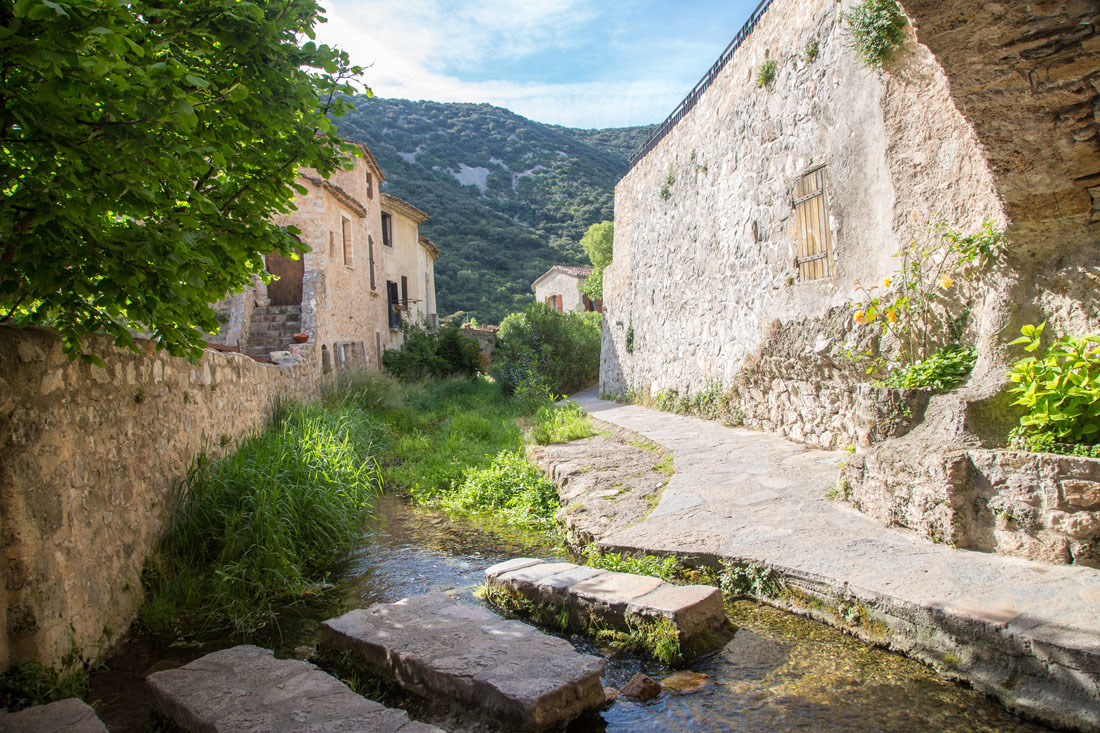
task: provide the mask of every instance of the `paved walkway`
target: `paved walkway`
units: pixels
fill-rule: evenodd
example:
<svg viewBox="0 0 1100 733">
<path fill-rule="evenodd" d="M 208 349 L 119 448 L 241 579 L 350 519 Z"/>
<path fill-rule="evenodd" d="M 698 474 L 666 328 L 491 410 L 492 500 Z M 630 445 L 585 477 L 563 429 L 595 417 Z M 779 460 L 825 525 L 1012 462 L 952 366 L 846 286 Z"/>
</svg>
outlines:
<svg viewBox="0 0 1100 733">
<path fill-rule="evenodd" d="M 655 510 L 644 521 L 601 538 L 600 545 L 631 550 L 764 563 L 782 572 L 793 585 L 823 600 L 830 609 L 788 598 L 791 606 L 836 623 L 838 614 L 864 608 L 892 646 L 930 662 L 996 696 L 1009 706 L 1053 723 L 1086 730 L 1100 728 L 1100 571 L 1082 567 L 1049 565 L 935 544 L 906 531 L 886 528 L 842 502 L 825 499 L 845 452 L 812 450 L 778 436 L 599 399 L 593 389 L 573 397 L 593 416 L 640 434 L 672 451 L 675 472 Z M 874 639 L 875 626 L 866 622 L 852 631 Z"/>
</svg>

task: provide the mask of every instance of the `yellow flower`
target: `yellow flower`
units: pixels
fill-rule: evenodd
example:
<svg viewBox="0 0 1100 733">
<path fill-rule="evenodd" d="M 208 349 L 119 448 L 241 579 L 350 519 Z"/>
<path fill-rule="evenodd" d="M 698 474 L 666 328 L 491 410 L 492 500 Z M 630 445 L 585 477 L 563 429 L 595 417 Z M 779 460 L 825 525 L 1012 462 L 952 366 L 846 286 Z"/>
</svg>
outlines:
<svg viewBox="0 0 1100 733">
<path fill-rule="evenodd" d="M 953 284 L 953 279 L 947 276 L 940 277 L 939 284 L 945 289 L 949 289 Z"/>
<path fill-rule="evenodd" d="M 884 287 L 889 288 L 891 284 L 891 279 L 887 277 L 884 281 Z"/>
<path fill-rule="evenodd" d="M 855 314 L 855 321 L 860 324 L 865 324 L 867 321 L 865 312 L 861 310 Z"/>
<path fill-rule="evenodd" d="M 886 316 L 887 320 L 892 323 L 896 322 L 898 317 L 896 311 L 892 308 L 887 311 Z"/>
</svg>

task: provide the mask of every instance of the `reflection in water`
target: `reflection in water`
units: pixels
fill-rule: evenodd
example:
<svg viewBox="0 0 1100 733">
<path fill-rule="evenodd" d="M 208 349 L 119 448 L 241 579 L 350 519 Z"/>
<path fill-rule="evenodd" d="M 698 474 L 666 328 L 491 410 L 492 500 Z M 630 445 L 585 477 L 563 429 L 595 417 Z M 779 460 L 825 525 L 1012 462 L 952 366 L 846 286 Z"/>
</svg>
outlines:
<svg viewBox="0 0 1100 733">
<path fill-rule="evenodd" d="M 872 730 L 885 731 L 1045 731 L 1011 716 L 1000 705 L 964 687 L 940 679 L 922 664 L 866 645 L 831 628 L 747 600 L 730 605 L 731 618 L 741 627 L 726 648 L 690 667 L 707 678 L 691 677 L 693 693 L 667 692 L 648 704 L 616 700 L 597 717 L 577 722 L 569 730 L 648 731 Z M 444 591 L 464 602 L 477 603 L 472 594 L 486 566 L 519 555 L 566 559 L 562 551 L 537 533 L 412 509 L 399 498 L 385 497 L 358 550 L 333 574 L 337 589 L 324 604 L 299 605 L 281 614 L 280 625 L 249 641 L 275 649 L 278 656 L 306 656 L 315 642 L 320 621 L 354 608 L 432 591 Z M 146 731 L 148 724 L 148 701 L 141 681 L 148 672 L 174 667 L 240 640 L 217 638 L 181 645 L 170 640 L 138 638 L 128 643 L 92 681 L 97 710 L 112 731 Z M 672 672 L 656 663 L 627 658 L 609 658 L 603 684 L 620 689 L 639 670 L 659 680 Z M 576 638 L 577 647 L 592 654 L 603 652 Z"/>
</svg>

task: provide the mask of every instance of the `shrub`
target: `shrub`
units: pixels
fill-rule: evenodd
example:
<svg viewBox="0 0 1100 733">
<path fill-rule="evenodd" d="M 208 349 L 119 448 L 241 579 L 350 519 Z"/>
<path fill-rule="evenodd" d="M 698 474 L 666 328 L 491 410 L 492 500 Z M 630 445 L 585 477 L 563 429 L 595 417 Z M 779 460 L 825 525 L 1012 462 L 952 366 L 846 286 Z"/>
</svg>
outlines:
<svg viewBox="0 0 1100 733">
<path fill-rule="evenodd" d="M 970 374 L 977 359 L 977 350 L 973 347 L 962 347 L 952 346 L 941 349 L 928 358 L 916 362 L 908 366 L 896 369 L 883 379 L 872 382 L 872 386 L 896 388 L 929 388 L 937 390 L 948 390 L 960 383 Z"/>
<path fill-rule="evenodd" d="M 864 0 L 850 12 L 843 15 L 847 23 L 848 46 L 854 50 L 861 61 L 868 67 L 882 67 L 890 61 L 898 49 L 905 43 L 908 20 L 895 0 Z"/>
<path fill-rule="evenodd" d="M 570 394 L 591 385 L 598 377 L 601 335 L 600 327 L 602 316 L 596 313 L 560 313 L 545 304 L 532 303 L 522 312 L 509 315 L 501 323 L 491 371 L 493 377 L 507 397 L 513 395 L 524 381 L 537 381 L 554 394 Z"/>
<path fill-rule="evenodd" d="M 380 491 L 379 470 L 372 456 L 374 437 L 382 426 L 359 409 L 325 410 L 321 406 L 280 406 L 267 429 L 243 441 L 233 455 L 215 462 L 200 454 L 185 479 L 181 501 L 160 552 L 147 568 L 146 579 L 151 591 L 141 617 L 154 630 L 168 626 L 180 616 L 189 616 L 201 625 L 229 621 L 237 632 L 251 633 L 271 618 L 277 603 L 315 595 L 327 569 L 353 547 L 360 536 L 369 506 Z"/>
<path fill-rule="evenodd" d="M 1008 375 L 1014 386 L 1009 391 L 1018 396 L 1014 403 L 1028 409 L 1013 437 L 1027 445 L 1039 447 L 1052 446 L 1056 443 L 1090 446 L 1100 443 L 1100 336 L 1077 337 L 1058 338 L 1042 355 L 1026 357 L 1013 365 Z M 1026 324 L 1021 330 L 1022 336 L 1010 344 L 1025 344 L 1025 350 L 1032 353 L 1038 352 L 1045 323 L 1035 326 Z"/>
<path fill-rule="evenodd" d="M 481 353 L 478 343 L 453 326 L 444 326 L 434 333 L 414 324 L 407 324 L 403 327 L 404 340 L 400 350 L 386 350 L 383 355 L 383 364 L 386 370 L 401 379 L 417 379 L 426 377 L 443 378 L 453 376 L 473 377 L 481 371 Z"/>
<path fill-rule="evenodd" d="M 535 424 L 526 436 L 530 442 L 541 445 L 571 441 L 592 436 L 596 433 L 589 418 L 575 401 L 567 400 L 563 404 L 544 406 L 538 410 L 535 419 Z"/>
<path fill-rule="evenodd" d="M 538 528 L 552 524 L 559 504 L 556 486 L 523 456 L 522 451 L 501 451 L 487 468 L 468 470 L 460 484 L 442 499 L 441 505 L 448 510 L 464 513 L 494 513 L 517 525 Z"/>
</svg>

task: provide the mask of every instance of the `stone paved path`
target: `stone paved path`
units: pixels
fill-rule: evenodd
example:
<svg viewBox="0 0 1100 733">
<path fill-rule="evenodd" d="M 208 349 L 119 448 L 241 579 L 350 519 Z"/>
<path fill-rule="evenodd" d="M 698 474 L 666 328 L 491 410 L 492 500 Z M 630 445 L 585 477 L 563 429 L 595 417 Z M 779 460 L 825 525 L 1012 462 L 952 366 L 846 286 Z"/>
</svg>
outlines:
<svg viewBox="0 0 1100 733">
<path fill-rule="evenodd" d="M 675 472 L 655 510 L 644 521 L 600 538 L 600 544 L 608 548 L 673 554 L 705 560 L 723 559 L 763 563 L 781 572 L 794 587 L 819 600 L 789 594 L 779 602 L 933 663 L 950 675 L 965 678 L 1011 707 L 1056 724 L 1087 730 L 1100 728 L 1100 571 L 1091 568 L 1049 565 L 935 544 L 904 531 L 886 528 L 843 503 L 825 499 L 845 453 L 810 449 L 777 436 L 599 399 L 593 389 L 573 397 L 593 417 L 638 433 L 672 451 Z"/>
</svg>

